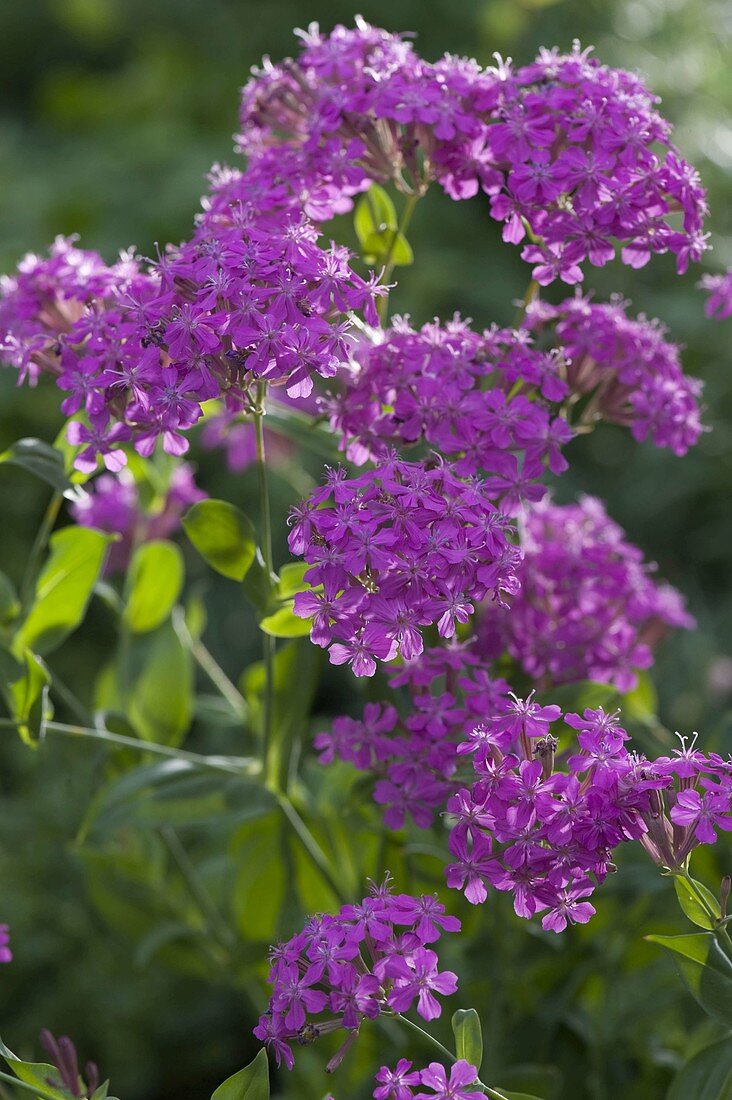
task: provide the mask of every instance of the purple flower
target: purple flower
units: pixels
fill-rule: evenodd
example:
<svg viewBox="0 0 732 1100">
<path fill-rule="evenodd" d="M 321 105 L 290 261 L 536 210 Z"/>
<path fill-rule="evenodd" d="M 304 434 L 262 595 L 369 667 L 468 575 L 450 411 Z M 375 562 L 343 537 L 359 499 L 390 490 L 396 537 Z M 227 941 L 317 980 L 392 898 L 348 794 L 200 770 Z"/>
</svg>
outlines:
<svg viewBox="0 0 732 1100">
<path fill-rule="evenodd" d="M 388 879 L 358 904 L 343 906 L 335 916 L 325 915 L 310 918 L 301 932 L 287 942 L 272 949 L 270 978 L 273 988 L 268 1010 L 260 1019 L 254 1033 L 274 1051 L 277 1061 L 292 1068 L 294 1062 L 290 1043 L 308 1044 L 327 1032 L 343 1030 L 349 1033 L 330 1065 L 338 1064 L 357 1036 L 364 1019 L 374 1019 L 387 1010 L 401 1011 L 397 1004 L 407 1007 L 417 998 L 417 1011 L 426 1019 L 436 1018 L 442 1009 L 434 993 L 450 994 L 456 990 L 457 978 L 450 972 L 438 972 L 436 953 L 424 946 L 437 940 L 443 931 L 459 931 L 460 922 L 444 914 L 444 907 L 435 899 L 392 894 Z M 401 1063 L 393 1073 L 384 1068 L 379 1079 L 384 1086 L 383 1097 L 407 1095 L 395 1090 L 409 1088 L 409 1064 Z"/>
<path fill-rule="evenodd" d="M 732 315 L 732 268 L 723 273 L 704 275 L 698 285 L 708 292 L 709 296 L 705 306 L 705 311 L 708 316 L 721 320 Z"/>
<path fill-rule="evenodd" d="M 478 1075 L 475 1067 L 463 1059 L 459 1059 L 451 1066 L 449 1076 L 441 1064 L 434 1062 L 420 1072 L 420 1083 L 431 1091 L 417 1093 L 415 1100 L 479 1100 L 484 1095 L 482 1091 L 471 1087 L 477 1085 Z"/>
<path fill-rule="evenodd" d="M 412 1062 L 402 1058 L 393 1070 L 383 1065 L 375 1076 L 378 1086 L 373 1093 L 374 1100 L 411 1100 L 414 1095 L 410 1086 L 420 1084 L 420 1073 L 412 1070 Z"/>
<path fill-rule="evenodd" d="M 0 924 L 0 963 L 7 963 L 11 962 L 13 957 L 12 952 L 9 946 L 10 940 L 9 926 L 6 924 Z"/>
<path fill-rule="evenodd" d="M 377 468 L 349 481 L 337 475 L 291 515 L 290 550 L 303 554 L 310 567 L 304 577 L 312 586 L 323 586 L 324 599 L 307 595 L 295 600 L 294 611 L 303 618 L 315 614 L 311 637 L 319 645 L 330 645 L 330 660 L 336 664 L 350 663 L 356 675 L 374 675 L 377 660 L 390 661 L 399 653 L 408 661 L 422 653 L 422 629 L 442 618 L 445 597 L 471 602 L 513 590 L 517 551 L 508 539 L 508 522 L 487 497 L 479 480 L 462 481 L 448 465 L 404 462 L 392 456 Z"/>
<path fill-rule="evenodd" d="M 600 501 L 582 496 L 576 505 L 554 505 L 550 500 L 535 505 L 525 513 L 522 531 L 523 558 L 517 570 L 520 586 L 508 610 L 489 602 L 481 616 L 476 651 L 485 659 L 496 658 L 505 650 L 535 682 L 563 683 L 586 679 L 614 684 L 622 691 L 631 690 L 637 682 L 637 670 L 650 666 L 654 649 L 671 627 L 692 627 L 694 623 L 677 591 L 653 579 L 653 565 L 644 562 L 640 550 L 627 541 L 621 529 L 608 517 Z M 540 727 L 528 736 L 541 736 Z"/>
</svg>

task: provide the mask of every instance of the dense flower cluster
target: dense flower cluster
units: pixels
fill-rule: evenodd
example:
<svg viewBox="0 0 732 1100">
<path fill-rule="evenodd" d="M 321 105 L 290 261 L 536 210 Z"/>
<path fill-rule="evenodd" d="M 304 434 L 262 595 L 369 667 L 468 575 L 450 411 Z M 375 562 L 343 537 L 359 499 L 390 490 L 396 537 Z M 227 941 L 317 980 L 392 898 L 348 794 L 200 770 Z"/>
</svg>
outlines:
<svg viewBox="0 0 732 1100">
<path fill-rule="evenodd" d="M 406 1059 L 400 1059 L 394 1069 L 382 1065 L 376 1076 L 377 1086 L 373 1093 L 375 1100 L 480 1100 L 485 1095 L 482 1089 L 476 1090 L 478 1076 L 476 1068 L 463 1059 L 458 1059 L 450 1068 L 449 1073 L 441 1063 L 432 1062 L 423 1070 L 413 1070 L 412 1063 Z M 419 1085 L 425 1086 L 431 1091 L 414 1093 L 413 1089 Z"/>
<path fill-rule="evenodd" d="M 47 259 L 27 256 L 15 278 L 3 280 L 0 302 L 0 352 L 33 381 L 41 369 L 51 372 L 66 395 L 61 408 L 67 417 L 83 411 L 88 422 L 71 422 L 69 441 L 85 445 L 75 462 L 80 470 L 93 471 L 100 456 L 110 470 L 119 470 L 126 460 L 119 443 L 131 439 L 139 453 L 149 456 L 160 436 L 167 451 L 179 455 L 189 447 L 183 433 L 200 418 L 204 401 L 224 396 L 230 409 L 251 407 L 253 380 L 283 384 L 292 396 L 309 394 L 313 375 L 331 376 L 347 355 L 348 311 L 361 311 L 374 322 L 373 288 L 350 269 L 347 249 L 318 245 L 318 232 L 302 214 L 292 211 L 266 215 L 232 193 L 232 180 L 220 175 L 212 179 L 212 190 L 191 240 L 178 248 L 171 248 L 146 273 L 128 256 L 109 269 L 95 253 L 84 252 L 59 238 Z"/>
<path fill-rule="evenodd" d="M 8 924 L 0 924 L 0 963 L 7 963 L 11 962 L 13 957 L 12 952 L 9 946 L 10 938 Z"/>
<path fill-rule="evenodd" d="M 134 547 L 148 541 L 165 538 L 178 529 L 181 518 L 190 506 L 207 496 L 195 483 L 192 468 L 184 461 L 174 468 L 165 495 L 143 507 L 138 486 L 130 473 L 125 468 L 117 475 L 106 473 L 97 477 L 81 498 L 69 506 L 73 518 L 80 525 L 119 535 L 119 540 L 111 544 L 106 570 L 110 573 L 125 570 Z"/>
<path fill-rule="evenodd" d="M 311 640 L 328 650 L 332 664 L 350 663 L 356 675 L 373 675 L 377 660 L 389 661 L 399 654 L 408 661 L 423 650 L 422 627 L 437 623 L 440 637 L 453 637 L 457 623 L 465 623 L 481 599 L 515 591 L 519 551 L 509 540 L 510 529 L 505 517 L 494 507 L 484 482 L 460 480 L 449 465 L 409 463 L 390 456 L 378 467 L 350 480 L 344 469 L 331 470 L 325 484 L 291 512 L 290 550 L 311 565 L 304 578 L 319 590 L 300 593 L 295 597 L 294 612 L 302 618 L 313 617 Z"/>
<path fill-rule="evenodd" d="M 381 1013 L 404 1013 L 416 1002 L 416 1010 L 426 1021 L 440 1017 L 442 1008 L 435 994 L 449 995 L 457 989 L 457 978 L 451 971 L 438 971 L 438 958 L 432 947 L 444 932 L 460 931 L 460 921 L 448 915 L 435 897 L 392 894 L 387 880 L 382 886 L 373 886 L 369 895 L 356 905 L 344 905 L 336 915 L 317 915 L 309 919 L 301 933 L 272 949 L 270 979 L 273 989 L 267 1013 L 262 1016 L 254 1032 L 290 1069 L 295 1062 L 289 1043 L 309 1044 L 324 1034 L 343 1029 L 349 1032 L 343 1047 L 331 1062 L 330 1069 L 337 1065 L 356 1037 L 364 1019 L 376 1019 Z"/>
<path fill-rule="evenodd" d="M 300 35 L 303 45 L 299 57 L 274 66 L 268 60 L 244 89 L 239 144 L 250 160 L 249 187 L 269 181 L 272 202 L 297 202 L 315 218 L 328 218 L 349 207 L 351 197 L 375 181 L 392 181 L 406 193 L 421 194 L 434 178 L 455 200 L 470 197 L 481 189 L 491 196 L 492 216 L 505 223 L 504 239 L 515 244 L 530 238 L 522 253 L 540 284 L 581 281 L 584 260 L 600 267 L 613 258 L 619 241 L 623 262 L 639 268 L 655 253 L 674 251 L 679 272 L 704 251 L 705 194 L 697 175 L 669 141 L 671 128 L 656 111 L 656 100 L 636 75 L 604 66 L 575 44 L 570 55 L 544 49 L 531 65 L 514 70 L 509 61 L 484 70 L 473 61 L 447 55 L 434 64 L 423 61 L 408 41 L 358 20 L 354 29 L 339 26 L 324 36 L 315 23 Z M 677 227 L 668 218 L 678 212 L 682 215 Z"/>
<path fill-rule="evenodd" d="M 559 354 L 536 350 L 528 334 L 495 327 L 479 335 L 457 316 L 442 328 L 436 321 L 415 331 L 406 319 L 395 319 L 390 329 L 357 346 L 350 369 L 342 371 L 343 388 L 328 402 L 332 426 L 343 435 L 342 445 L 351 460 L 358 463 L 384 455 L 393 446 L 408 446 L 424 441 L 450 458 L 460 476 L 489 473 L 488 484 L 503 501 L 503 508 L 513 509 L 524 499 L 538 499 L 543 490 L 535 482 L 547 464 L 556 475 L 567 468 L 560 447 L 573 436 L 567 422 L 551 410 L 570 393 L 561 371 Z"/>
<path fill-rule="evenodd" d="M 555 306 L 537 299 L 527 309 L 525 325 L 536 332 L 549 331 L 563 351 L 566 378 L 575 400 L 588 398 L 581 419 L 588 424 L 599 418 L 630 427 L 635 440 L 651 439 L 657 446 L 668 447 L 677 455 L 683 455 L 697 440 L 702 430 L 699 403 L 703 383 L 684 374 L 678 347 L 667 340 L 665 327 L 658 321 L 640 316 L 634 319 L 627 315 L 627 303 L 616 297 L 608 303 L 597 303 L 578 295 Z"/>
<path fill-rule="evenodd" d="M 558 705 L 540 706 L 530 695 L 525 701 L 514 697 L 505 708 L 470 729 L 458 752 L 472 755 L 477 780 L 451 797 L 447 807 L 454 820 L 449 843 L 454 860 L 446 869 L 448 886 L 459 890 L 475 905 L 485 901 L 488 886 L 512 893 L 516 914 L 527 919 L 541 912 L 543 927 L 560 933 L 570 923 L 586 923 L 595 911 L 589 899 L 612 868 L 612 850 L 625 841 L 639 841 L 657 864 L 671 871 L 681 870 L 695 846 L 716 840 L 716 829 L 732 830 L 732 760 L 695 751 L 694 740 L 669 756 L 650 761 L 626 750 L 627 733 L 620 727 L 618 714 L 606 714 L 602 708 L 564 715 L 564 724 L 577 732 L 577 746 L 564 750 L 551 725 L 563 716 Z"/>
<path fill-rule="evenodd" d="M 455 775 L 459 761 L 458 745 L 464 738 L 466 729 L 471 728 L 487 714 L 500 710 L 510 699 L 508 683 L 491 675 L 487 665 L 463 644 L 454 641 L 448 645 L 430 648 L 392 673 L 388 681 L 394 690 L 405 686 L 410 698 L 409 712 L 402 717 L 390 703 L 368 703 L 360 720 L 345 716 L 337 717 L 329 730 L 317 733 L 314 744 L 324 765 L 339 758 L 376 777 L 374 800 L 384 808 L 384 822 L 391 829 L 401 828 L 409 815 L 418 827 L 428 827 L 460 784 Z"/>
<path fill-rule="evenodd" d="M 627 541 L 621 528 L 609 518 L 600 500 L 584 496 L 574 505 L 557 505 L 545 500 L 527 510 L 521 529 L 521 546 L 524 556 L 518 570 L 520 586 L 508 610 L 489 604 L 481 618 L 476 650 L 488 661 L 506 651 L 536 683 L 556 684 L 587 679 L 614 684 L 623 693 L 637 685 L 636 671 L 651 666 L 653 647 L 671 627 L 691 628 L 695 622 L 685 609 L 682 597 L 672 586 L 655 583 L 639 549 Z"/>
<path fill-rule="evenodd" d="M 732 316 L 732 268 L 722 274 L 704 275 L 700 281 L 699 286 L 708 292 L 709 296 L 705 308 L 707 315 L 721 320 L 728 317 Z"/>
</svg>

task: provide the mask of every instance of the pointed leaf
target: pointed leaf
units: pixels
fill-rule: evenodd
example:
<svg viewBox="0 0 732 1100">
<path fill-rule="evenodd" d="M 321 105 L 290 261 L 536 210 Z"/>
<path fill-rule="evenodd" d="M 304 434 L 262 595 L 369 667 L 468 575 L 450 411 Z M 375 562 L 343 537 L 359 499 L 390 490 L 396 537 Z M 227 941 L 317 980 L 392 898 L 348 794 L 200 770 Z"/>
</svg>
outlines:
<svg viewBox="0 0 732 1100">
<path fill-rule="evenodd" d="M 231 579 L 242 581 L 253 563 L 256 549 L 256 535 L 252 523 L 239 509 L 225 501 L 209 499 L 194 504 L 184 517 L 182 522 L 189 539 L 207 563 L 218 572 Z"/>
<path fill-rule="evenodd" d="M 211 1100 L 269 1100 L 270 1095 L 269 1074 L 269 1069 L 266 1051 L 262 1049 L 248 1066 L 232 1076 L 216 1089 L 212 1096 Z"/>
<path fill-rule="evenodd" d="M 674 881 L 674 886 L 681 909 L 691 922 L 704 929 L 711 930 L 715 926 L 707 911 L 691 888 L 681 876 L 675 876 Z M 695 888 L 704 898 L 717 917 L 721 916 L 718 900 L 704 884 L 692 879 Z"/>
<path fill-rule="evenodd" d="M 19 657 L 27 647 L 42 656 L 54 650 L 83 621 L 89 600 L 104 563 L 106 552 L 111 536 L 87 527 L 69 526 L 54 533 L 50 540 L 50 555 L 37 580 L 34 600 L 26 618 L 15 635 L 12 650 Z"/>
<path fill-rule="evenodd" d="M 732 1028 L 732 962 L 722 950 L 713 935 L 707 932 L 683 936 L 646 936 L 647 940 L 659 944 L 671 953 L 676 967 L 685 985 L 707 1014 L 727 1026 Z"/>
<path fill-rule="evenodd" d="M 66 1090 L 49 1083 L 58 1080 L 59 1076 L 57 1069 L 49 1064 L 24 1062 L 11 1052 L 0 1039 L 0 1054 L 18 1079 L 28 1084 L 37 1086 L 42 1090 L 44 1097 L 51 1097 L 55 1100 L 68 1100 L 68 1094 Z"/>
<path fill-rule="evenodd" d="M 128 574 L 126 606 L 122 618 L 134 633 L 146 633 L 161 625 L 168 617 L 180 594 L 184 578 L 183 558 L 180 549 L 172 542 L 165 540 L 154 540 L 139 547 L 134 553 Z"/>
<path fill-rule="evenodd" d="M 390 263 L 396 266 L 410 266 L 414 260 L 413 250 L 404 235 L 395 229 L 388 228 L 378 232 L 370 234 L 362 243 L 363 259 L 368 263 L 374 263 L 380 261 L 385 261 L 388 255 Z"/>
<path fill-rule="evenodd" d="M 271 636 L 281 638 L 297 638 L 309 635 L 312 624 L 311 618 L 301 618 L 293 612 L 293 600 L 289 600 L 273 613 L 264 617 L 259 624 L 262 631 Z"/>
<path fill-rule="evenodd" d="M 395 230 L 398 225 L 398 219 L 394 205 L 390 197 L 383 187 L 377 184 L 372 184 L 367 193 L 363 195 L 357 204 L 354 219 L 354 226 L 363 252 L 365 241 L 374 234 L 387 229 Z"/>
</svg>

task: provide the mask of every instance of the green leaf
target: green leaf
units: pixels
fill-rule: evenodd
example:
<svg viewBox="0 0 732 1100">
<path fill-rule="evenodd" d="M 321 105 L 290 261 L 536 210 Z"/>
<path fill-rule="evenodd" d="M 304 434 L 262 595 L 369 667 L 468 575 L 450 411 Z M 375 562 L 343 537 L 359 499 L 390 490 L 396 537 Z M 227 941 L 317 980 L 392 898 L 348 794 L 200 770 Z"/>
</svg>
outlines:
<svg viewBox="0 0 732 1100">
<path fill-rule="evenodd" d="M 160 626 L 168 617 L 180 594 L 184 578 L 184 568 L 181 550 L 173 543 L 166 540 L 155 540 L 140 546 L 135 552 L 131 562 L 126 586 L 128 594 L 123 619 L 134 633 L 146 633 Z"/>
<path fill-rule="evenodd" d="M 302 618 L 294 614 L 292 600 L 288 600 L 285 604 L 273 613 L 261 619 L 259 625 L 263 631 L 271 636 L 281 638 L 297 638 L 307 636 L 310 632 L 312 623 L 310 618 Z"/>
<path fill-rule="evenodd" d="M 377 184 L 372 184 L 368 191 L 361 198 L 357 204 L 354 219 L 354 226 L 363 252 L 365 243 L 372 235 L 388 229 L 397 230 L 398 220 L 394 205 L 390 197 L 383 187 Z"/>
<path fill-rule="evenodd" d="M 222 575 L 242 582 L 254 561 L 256 548 L 256 535 L 251 521 L 235 506 L 225 501 L 209 499 L 194 504 L 181 521 L 189 539 L 207 563 Z"/>
<path fill-rule="evenodd" d="M 667 1096 L 667 1100 L 732 1100 L 732 1038 L 725 1038 L 700 1051 L 682 1068 L 672 1084 Z"/>
<path fill-rule="evenodd" d="M 5 627 L 15 621 L 20 613 L 21 605 L 15 588 L 12 582 L 4 573 L 0 572 L 0 627 Z"/>
<path fill-rule="evenodd" d="M 654 684 L 647 672 L 642 671 L 638 673 L 638 682 L 635 688 L 623 696 L 622 706 L 624 717 L 645 721 L 657 715 L 659 702 L 657 692 Z"/>
<path fill-rule="evenodd" d="M 379 261 L 385 261 L 389 256 L 389 262 L 395 266 L 409 266 L 415 261 L 412 248 L 404 235 L 395 229 L 388 228 L 384 230 L 370 234 L 362 243 L 362 252 L 364 261 L 369 264 L 373 264 Z"/>
<path fill-rule="evenodd" d="M 479 1073 L 483 1055 L 483 1040 L 480 1019 L 476 1010 L 472 1008 L 456 1010 L 452 1018 L 452 1027 L 455 1040 L 455 1047 L 457 1058 L 467 1060 Z"/>
<path fill-rule="evenodd" d="M 0 1054 L 18 1079 L 28 1084 L 38 1086 L 44 1097 L 51 1097 L 55 1100 L 68 1100 L 67 1090 L 56 1087 L 48 1082 L 58 1080 L 59 1075 L 57 1069 L 49 1064 L 24 1062 L 11 1052 L 0 1039 Z"/>
<path fill-rule="evenodd" d="M 682 910 L 692 923 L 709 931 L 715 927 L 714 923 L 696 895 L 682 876 L 674 876 L 674 885 L 679 903 Z M 718 900 L 704 884 L 692 879 L 696 891 L 702 894 L 710 907 L 717 917 L 721 916 Z"/>
<path fill-rule="evenodd" d="M 25 438 L 18 441 L 0 455 L 0 463 L 22 468 L 32 473 L 69 499 L 73 500 L 78 498 L 79 492 L 67 476 L 65 469 L 64 455 L 57 449 L 44 441 L 33 438 Z"/>
<path fill-rule="evenodd" d="M 732 963 L 719 946 L 714 936 L 707 931 L 695 934 L 679 936 L 665 936 L 651 935 L 645 937 L 647 941 L 657 943 L 672 954 L 674 963 L 686 987 L 708 1015 L 721 1022 L 727 1027 L 732 1027 Z"/>
<path fill-rule="evenodd" d="M 194 701 L 194 672 L 191 654 L 182 644 L 171 624 L 167 623 L 144 637 L 145 645 L 138 643 L 139 649 L 134 661 L 140 670 L 131 683 L 128 694 L 129 718 L 143 739 L 175 746 L 180 744 L 192 721 Z"/>
<path fill-rule="evenodd" d="M 18 731 L 23 741 L 31 747 L 35 747 L 43 737 L 45 722 L 53 716 L 49 696 L 51 678 L 42 661 L 28 649 L 24 655 L 24 670 L 21 677 L 9 686 L 8 701 L 12 715 L 19 722 Z"/>
<path fill-rule="evenodd" d="M 277 601 L 273 598 L 275 594 L 275 579 L 267 570 L 261 551 L 257 548 L 253 562 L 242 583 L 242 588 L 245 596 L 255 610 L 259 618 L 273 612 L 277 606 Z"/>
<path fill-rule="evenodd" d="M 13 640 L 12 651 L 19 657 L 27 647 L 41 655 L 51 652 L 82 622 L 95 584 L 101 572 L 111 536 L 87 527 L 70 526 L 52 534 L 50 541 L 50 555 L 37 581 L 33 604 Z"/>
<path fill-rule="evenodd" d="M 269 1066 L 266 1052 L 263 1048 L 249 1065 L 229 1078 L 214 1091 L 211 1100 L 269 1100 L 270 1095 L 269 1074 Z"/>
<path fill-rule="evenodd" d="M 307 590 L 311 587 L 304 579 L 304 574 L 313 567 L 306 562 L 291 562 L 282 566 L 279 573 L 278 595 L 283 601 L 301 591 Z"/>
</svg>

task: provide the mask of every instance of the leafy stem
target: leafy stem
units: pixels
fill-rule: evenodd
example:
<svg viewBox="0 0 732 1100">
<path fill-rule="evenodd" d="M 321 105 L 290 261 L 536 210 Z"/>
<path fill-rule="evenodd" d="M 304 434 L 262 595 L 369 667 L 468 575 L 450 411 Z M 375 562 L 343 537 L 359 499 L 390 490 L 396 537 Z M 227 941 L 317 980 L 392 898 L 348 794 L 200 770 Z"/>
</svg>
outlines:
<svg viewBox="0 0 732 1100">
<path fill-rule="evenodd" d="M 48 1091 L 40 1085 L 29 1083 L 7 1073 L 0 1071 L 0 1080 L 6 1082 L 15 1087 L 33 1094 L 37 1098 L 41 1100 L 58 1100 L 59 1093 L 56 1089 L 54 1092 Z"/>
<path fill-rule="evenodd" d="M 399 1013 L 395 1013 L 394 1017 L 409 1028 L 426 1040 L 439 1051 L 442 1055 L 448 1059 L 450 1063 L 454 1063 L 458 1060 L 456 1055 L 454 1054 L 427 1031 L 411 1020 L 407 1017 Z M 505 1094 L 485 1084 L 478 1077 L 475 1084 L 492 1100 L 507 1100 Z"/>
<path fill-rule="evenodd" d="M 407 197 L 397 228 L 392 234 L 390 243 L 383 259 L 383 271 L 380 281 L 382 285 L 386 286 L 395 266 L 393 258 L 397 242 L 400 236 L 405 236 L 417 203 L 421 197 L 421 192 L 415 192 Z M 379 318 L 382 325 L 386 322 L 388 316 L 389 292 L 387 287 L 385 294 L 381 297 L 378 307 Z"/>
<path fill-rule="evenodd" d="M 40 568 L 40 563 L 59 513 L 63 497 L 61 491 L 55 491 L 52 496 L 46 509 L 29 555 L 21 587 L 20 597 L 22 608 L 27 611 L 33 599 L 35 585 Z"/>
</svg>

